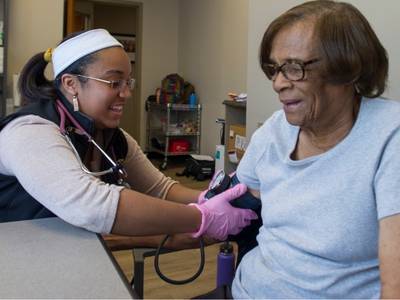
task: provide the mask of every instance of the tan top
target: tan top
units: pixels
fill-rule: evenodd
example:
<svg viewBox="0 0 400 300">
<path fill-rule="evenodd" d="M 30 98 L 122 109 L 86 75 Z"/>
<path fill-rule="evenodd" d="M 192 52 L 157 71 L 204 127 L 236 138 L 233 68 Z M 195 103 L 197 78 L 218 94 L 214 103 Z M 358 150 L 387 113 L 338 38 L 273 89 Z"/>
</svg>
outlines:
<svg viewBox="0 0 400 300">
<path fill-rule="evenodd" d="M 72 150 L 61 134 L 57 125 L 52 122 L 34 115 L 29 115 L 12 120 L 0 133 L 0 173 L 5 175 L 16 176 L 26 191 L 52 212 L 67 222 L 94 232 L 109 233 L 113 226 L 119 199 L 119 192 L 124 188 L 119 186 L 105 183 L 99 179 L 83 172 Z M 151 196 L 165 199 L 170 187 L 177 182 L 162 174 L 146 157 L 138 144 L 128 133 L 124 132 L 128 143 L 128 153 L 124 166 L 128 174 L 128 182 L 134 190 Z"/>
</svg>

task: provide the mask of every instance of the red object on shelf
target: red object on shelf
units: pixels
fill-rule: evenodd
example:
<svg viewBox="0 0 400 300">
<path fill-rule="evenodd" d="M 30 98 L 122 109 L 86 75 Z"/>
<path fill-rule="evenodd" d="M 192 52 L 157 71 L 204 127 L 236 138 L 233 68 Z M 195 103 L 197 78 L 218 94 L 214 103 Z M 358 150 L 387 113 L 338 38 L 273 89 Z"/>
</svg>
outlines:
<svg viewBox="0 0 400 300">
<path fill-rule="evenodd" d="M 189 150 L 190 144 L 188 140 L 182 139 L 173 139 L 175 140 L 170 140 L 168 150 L 170 152 L 176 153 L 181 152 L 188 152 Z"/>
</svg>

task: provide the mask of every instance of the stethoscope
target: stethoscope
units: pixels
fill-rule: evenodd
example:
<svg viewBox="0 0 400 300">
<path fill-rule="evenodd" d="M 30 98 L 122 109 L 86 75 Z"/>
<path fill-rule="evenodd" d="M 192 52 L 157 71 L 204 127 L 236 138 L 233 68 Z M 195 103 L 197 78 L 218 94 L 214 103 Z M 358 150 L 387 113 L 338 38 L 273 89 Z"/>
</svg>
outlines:
<svg viewBox="0 0 400 300">
<path fill-rule="evenodd" d="M 60 125 L 59 123 L 60 132 L 64 137 L 67 142 L 70 146 L 83 172 L 90 175 L 97 177 L 112 173 L 117 174 L 118 177 L 117 184 L 125 187 L 130 188 L 130 186 L 125 180 L 127 177 L 127 173 L 121 164 L 114 161 L 95 141 L 90 135 L 78 122 L 70 113 L 60 100 L 56 99 L 56 106 L 60 116 Z M 89 143 L 92 143 L 95 148 L 104 156 L 111 165 L 109 169 L 103 171 L 95 172 L 90 171 L 84 164 L 81 159 L 79 154 L 71 140 L 70 135 L 69 137 L 70 132 L 75 132 L 75 133 L 83 135 L 87 137 Z M 66 117 L 76 127 L 74 128 L 70 126 L 66 127 L 65 126 Z"/>
<path fill-rule="evenodd" d="M 69 145 L 70 145 L 76 158 L 79 163 L 82 170 L 87 174 L 97 177 L 112 173 L 116 173 L 118 176 L 118 185 L 124 186 L 130 189 L 130 185 L 123 179 L 127 177 L 127 174 L 123 167 L 118 163 L 117 163 L 102 149 L 70 113 L 58 98 L 56 101 L 56 106 L 60 116 L 60 132 L 64 137 Z M 78 153 L 69 136 L 70 132 L 74 132 L 78 134 L 85 135 L 90 143 L 92 143 L 110 163 L 112 167 L 106 170 L 98 172 L 93 172 L 88 169 L 87 168 L 82 161 Z M 154 263 L 155 269 L 160 278 L 171 284 L 179 285 L 188 283 L 194 281 L 202 272 L 205 264 L 204 243 L 202 239 L 200 239 L 200 254 L 201 258 L 199 267 L 196 273 L 191 278 L 180 280 L 174 280 L 169 278 L 162 273 L 159 267 L 159 257 L 166 242 L 169 237 L 167 234 L 160 244 L 156 251 Z M 75 127 L 65 127 L 66 117 L 70 120 Z"/>
</svg>

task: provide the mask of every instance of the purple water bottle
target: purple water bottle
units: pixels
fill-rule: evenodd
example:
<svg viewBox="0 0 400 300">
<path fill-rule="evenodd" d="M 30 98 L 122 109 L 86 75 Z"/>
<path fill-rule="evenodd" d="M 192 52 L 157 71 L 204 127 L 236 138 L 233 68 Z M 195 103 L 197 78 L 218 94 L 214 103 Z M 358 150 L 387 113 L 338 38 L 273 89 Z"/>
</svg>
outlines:
<svg viewBox="0 0 400 300">
<path fill-rule="evenodd" d="M 225 285 L 231 285 L 234 277 L 235 267 L 235 256 L 233 252 L 233 246 L 227 241 L 220 246 L 220 251 L 217 258 L 217 287 L 221 287 Z"/>
</svg>

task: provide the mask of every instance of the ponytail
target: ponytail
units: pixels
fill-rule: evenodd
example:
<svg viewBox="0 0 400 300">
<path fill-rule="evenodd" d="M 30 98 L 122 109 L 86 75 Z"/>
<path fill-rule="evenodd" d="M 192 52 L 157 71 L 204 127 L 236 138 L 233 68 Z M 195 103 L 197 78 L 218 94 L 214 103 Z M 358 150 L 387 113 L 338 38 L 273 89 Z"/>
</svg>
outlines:
<svg viewBox="0 0 400 300">
<path fill-rule="evenodd" d="M 20 75 L 18 83 L 18 87 L 21 97 L 21 104 L 24 105 L 41 100 L 48 100 L 53 101 L 57 96 L 57 90 L 60 90 L 61 80 L 61 76 L 68 73 L 77 75 L 79 74 L 83 75 L 88 65 L 94 63 L 97 59 L 97 51 L 86 55 L 74 62 L 57 75 L 54 81 L 46 78 L 44 74 L 47 65 L 51 58 L 45 59 L 45 54 L 48 56 L 47 50 L 46 52 L 41 52 L 33 56 L 24 66 Z M 74 32 L 63 39 L 60 44 L 71 38 L 72 38 L 86 31 L 81 31 L 79 32 Z M 87 83 L 87 79 L 79 78 L 79 81 L 83 84 Z"/>
<path fill-rule="evenodd" d="M 23 106 L 41 99 L 47 100 L 51 100 L 55 99 L 56 95 L 56 89 L 53 81 L 48 80 L 44 75 L 45 69 L 48 63 L 44 58 L 44 51 L 35 55 L 27 62 L 23 68 L 19 78 L 18 85 L 18 89 L 20 93 L 21 97 L 21 103 Z"/>
</svg>

